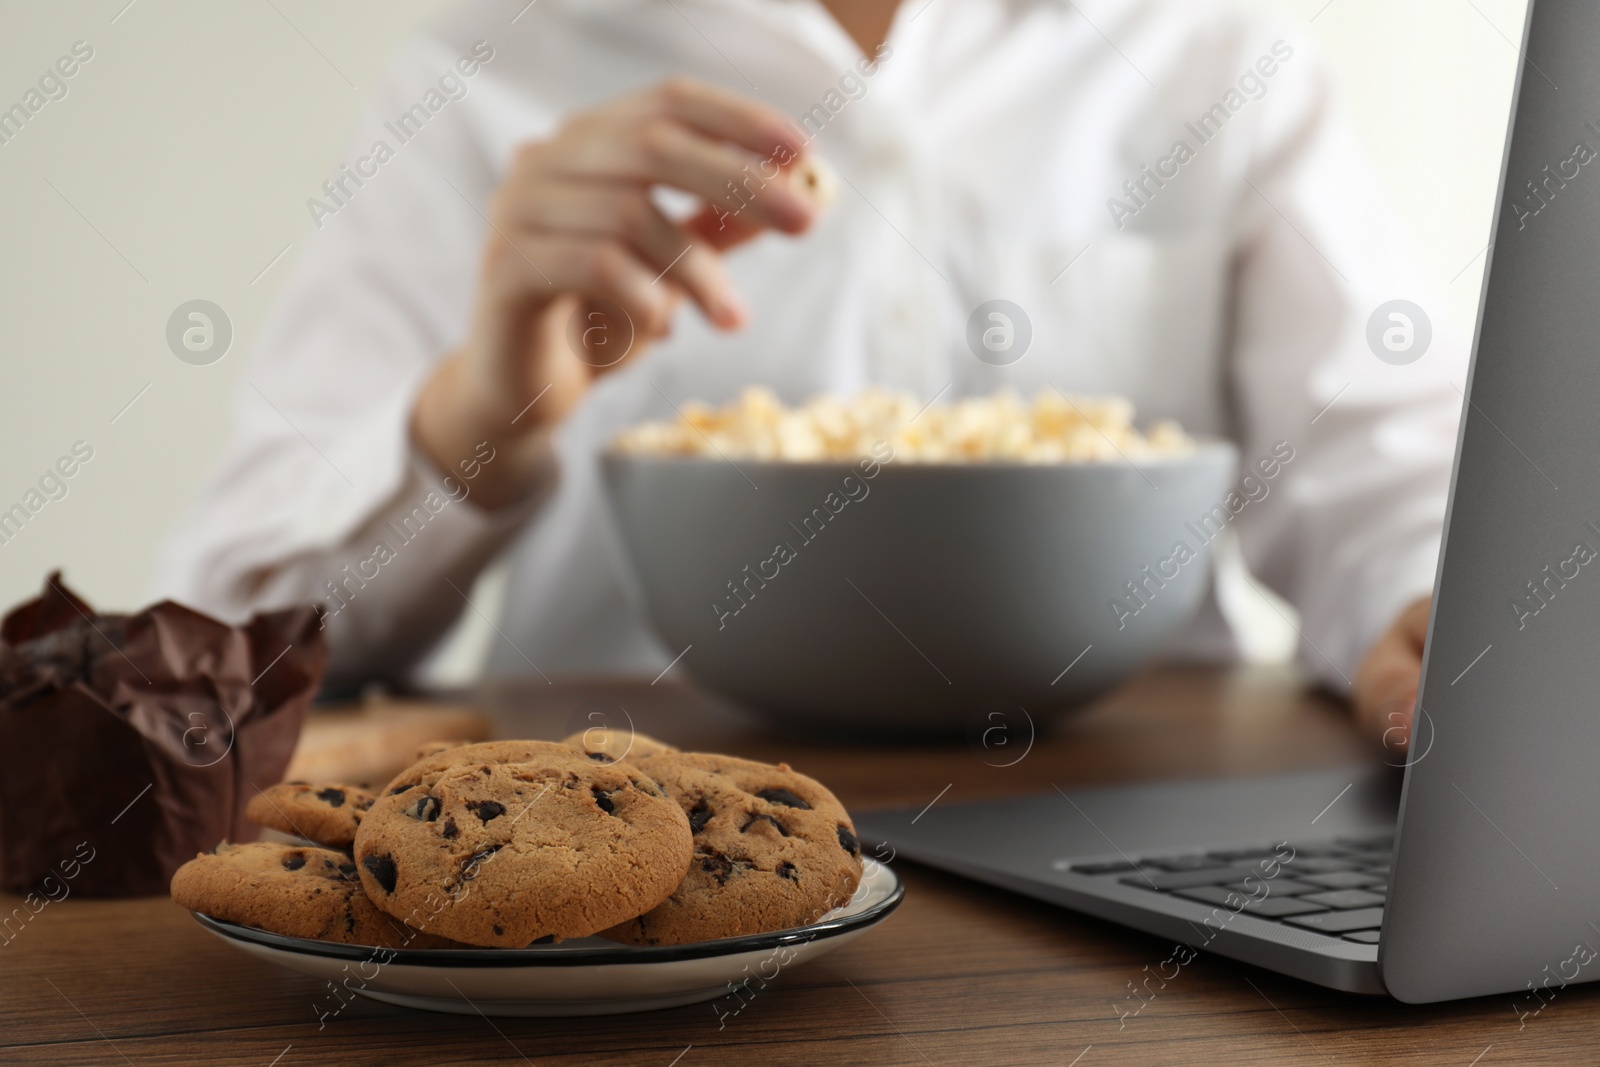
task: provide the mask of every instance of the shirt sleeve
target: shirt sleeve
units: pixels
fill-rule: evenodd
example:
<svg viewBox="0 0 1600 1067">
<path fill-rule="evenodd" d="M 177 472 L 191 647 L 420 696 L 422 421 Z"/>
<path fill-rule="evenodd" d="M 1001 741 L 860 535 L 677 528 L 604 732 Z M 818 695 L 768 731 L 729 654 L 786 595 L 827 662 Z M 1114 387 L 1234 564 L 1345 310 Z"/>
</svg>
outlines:
<svg viewBox="0 0 1600 1067">
<path fill-rule="evenodd" d="M 1464 380 L 1467 344 L 1430 312 L 1440 307 L 1416 273 L 1400 228 L 1358 149 L 1330 108 L 1328 88 L 1314 57 L 1307 55 L 1275 83 L 1240 192 L 1232 377 L 1242 452 L 1241 510 L 1235 523 L 1246 560 L 1255 575 L 1299 608 L 1300 658 L 1319 679 L 1347 691 L 1368 648 L 1412 600 L 1430 594 L 1435 575 L 1462 397 L 1454 383 Z M 1411 349 L 1403 351 L 1409 322 Z"/>
<path fill-rule="evenodd" d="M 462 613 L 471 581 L 536 511 L 542 495 L 491 513 L 476 508 L 470 490 L 485 456 L 464 456 L 449 470 L 434 470 L 413 451 L 408 427 L 415 396 L 434 366 L 463 336 L 486 222 L 479 212 L 495 181 L 472 96 L 491 93 L 487 68 L 461 78 L 455 49 L 426 37 L 405 51 L 392 68 L 330 179 L 306 204 L 316 229 L 301 263 L 238 380 L 233 438 L 216 471 L 166 547 L 157 570 L 156 591 L 230 620 L 286 604 L 321 601 L 329 607 L 330 683 L 404 675 Z M 454 71 L 466 94 L 454 100 L 438 91 L 441 76 Z"/>
</svg>

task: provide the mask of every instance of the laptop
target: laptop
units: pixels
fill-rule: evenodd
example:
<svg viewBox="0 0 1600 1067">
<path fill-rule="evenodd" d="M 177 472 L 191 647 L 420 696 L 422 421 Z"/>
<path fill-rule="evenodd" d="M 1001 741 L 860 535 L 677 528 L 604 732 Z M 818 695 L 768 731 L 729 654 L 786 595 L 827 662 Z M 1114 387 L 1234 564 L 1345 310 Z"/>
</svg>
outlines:
<svg viewBox="0 0 1600 1067">
<path fill-rule="evenodd" d="M 1266 778 L 1182 782 L 867 813 L 857 823 L 863 840 L 892 848 L 895 855 L 1332 988 L 1420 1003 L 1506 992 L 1544 999 L 1566 984 L 1600 978 L 1600 5 L 1572 0 L 1534 0 L 1529 9 L 1462 420 L 1414 736 L 1404 768 L 1374 766 Z"/>
</svg>

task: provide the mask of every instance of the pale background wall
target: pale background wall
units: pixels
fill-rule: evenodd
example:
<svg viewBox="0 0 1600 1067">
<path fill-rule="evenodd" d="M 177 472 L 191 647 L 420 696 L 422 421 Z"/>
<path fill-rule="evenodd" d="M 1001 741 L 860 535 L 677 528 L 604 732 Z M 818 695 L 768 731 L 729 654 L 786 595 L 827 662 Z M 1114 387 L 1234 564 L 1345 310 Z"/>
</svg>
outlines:
<svg viewBox="0 0 1600 1067">
<path fill-rule="evenodd" d="M 398 42 L 448 0 L 50 0 L 0 0 L 0 106 L 9 107 L 78 39 L 93 45 L 93 58 L 0 154 L 0 510 L 15 502 L 76 439 L 88 440 L 96 455 L 0 554 L 0 606 L 24 598 L 54 566 L 102 609 L 129 609 L 144 603 L 155 551 L 226 441 L 228 404 L 243 355 L 313 231 L 303 202 L 335 168 L 358 109 Z M 1395 201 L 1442 302 L 1431 313 L 1468 335 L 1473 322 L 1525 0 L 1255 0 L 1318 38 L 1346 94 L 1346 108 Z M 228 357 L 208 367 L 176 360 L 165 345 L 165 323 L 176 305 L 198 297 L 224 307 L 236 331 Z M 455 672 L 470 668 L 477 640 L 467 632 L 448 658 Z M 1282 640 L 1267 633 L 1260 648 L 1281 651 Z"/>
</svg>

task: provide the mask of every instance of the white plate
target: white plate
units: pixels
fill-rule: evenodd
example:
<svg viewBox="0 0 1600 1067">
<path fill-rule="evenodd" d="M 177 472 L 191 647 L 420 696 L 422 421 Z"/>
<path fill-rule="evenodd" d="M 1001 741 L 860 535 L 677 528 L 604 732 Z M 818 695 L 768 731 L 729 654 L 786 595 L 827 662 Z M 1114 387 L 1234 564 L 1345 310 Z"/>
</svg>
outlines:
<svg viewBox="0 0 1600 1067">
<path fill-rule="evenodd" d="M 325 981 L 325 1005 L 317 1009 L 319 1016 L 333 1016 L 356 994 L 403 1006 L 455 1013 L 509 1016 L 573 1016 L 614 1014 L 672 1007 L 727 997 L 730 1012 L 783 970 L 816 957 L 855 938 L 888 916 L 901 902 L 904 887 L 891 869 L 868 859 L 862 883 L 850 902 L 809 925 L 782 931 L 675 946 L 633 947 L 593 937 L 522 949 L 378 949 L 278 935 L 193 913 L 203 927 L 252 956 Z"/>
</svg>

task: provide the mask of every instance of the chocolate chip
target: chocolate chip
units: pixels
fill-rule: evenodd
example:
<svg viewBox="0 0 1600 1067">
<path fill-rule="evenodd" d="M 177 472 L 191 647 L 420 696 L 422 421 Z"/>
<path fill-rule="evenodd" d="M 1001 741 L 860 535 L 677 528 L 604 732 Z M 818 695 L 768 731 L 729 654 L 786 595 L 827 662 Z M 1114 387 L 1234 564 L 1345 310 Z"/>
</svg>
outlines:
<svg viewBox="0 0 1600 1067">
<path fill-rule="evenodd" d="M 688 814 L 688 818 L 692 833 L 700 833 L 713 816 L 713 812 L 704 798 L 700 798 Z"/>
<path fill-rule="evenodd" d="M 803 810 L 810 810 L 810 805 L 791 791 L 780 788 L 772 788 L 756 791 L 755 796 L 772 803 Z"/>
<path fill-rule="evenodd" d="M 855 856 L 860 856 L 860 847 L 858 839 L 851 830 L 841 824 L 837 829 L 838 840 L 844 850 Z"/>
<path fill-rule="evenodd" d="M 752 865 L 748 860 L 733 860 L 719 852 L 714 851 L 702 855 L 700 864 L 702 871 L 713 875 L 719 886 L 726 885 L 731 876 L 749 869 Z"/>
<path fill-rule="evenodd" d="M 597 804 L 601 810 L 609 814 L 615 815 L 615 804 L 610 798 L 608 792 L 598 787 L 592 787 L 591 791 Z"/>
<path fill-rule="evenodd" d="M 794 864 L 787 861 L 783 861 L 777 867 L 775 872 L 778 876 L 787 880 L 797 880 L 797 870 Z"/>
<path fill-rule="evenodd" d="M 608 764 L 615 761 L 605 753 L 595 752 L 587 753 L 589 759 Z"/>
<path fill-rule="evenodd" d="M 344 803 L 346 798 L 344 791 L 333 786 L 316 791 L 315 796 L 335 808 L 341 807 Z"/>
<path fill-rule="evenodd" d="M 458 835 L 459 829 L 452 816 L 447 818 L 442 831 L 442 836 L 446 838 L 453 838 Z"/>
<path fill-rule="evenodd" d="M 283 868 L 288 871 L 294 871 L 299 870 L 305 866 L 306 858 L 304 852 L 296 852 L 288 855 L 283 858 L 282 863 Z"/>
<path fill-rule="evenodd" d="M 407 791 L 415 787 L 415 783 L 397 786 L 390 790 L 390 795 L 397 795 Z"/>
<path fill-rule="evenodd" d="M 441 802 L 435 797 L 424 794 L 403 809 L 403 813 L 410 817 L 418 820 L 431 822 L 436 820 L 441 810 Z"/>
<path fill-rule="evenodd" d="M 374 802 L 374 798 L 368 796 L 352 801 L 352 809 L 356 811 L 363 812 L 369 810 Z"/>
<path fill-rule="evenodd" d="M 755 823 L 763 821 L 769 823 L 778 830 L 781 835 L 786 837 L 790 835 L 785 826 L 774 817 L 766 814 L 754 814 L 749 817 L 740 829 L 741 833 L 748 832 Z"/>
<path fill-rule="evenodd" d="M 466 801 L 466 807 L 476 815 L 482 821 L 486 823 L 501 815 L 505 814 L 506 808 L 497 801 L 490 800 Z"/>
<path fill-rule="evenodd" d="M 461 881 L 468 881 L 476 878 L 478 866 L 499 851 L 501 845 L 493 845 L 472 855 L 463 863 Z"/>
<path fill-rule="evenodd" d="M 498 924 L 493 924 L 492 928 L 495 936 L 504 936 L 504 931 L 502 926 Z"/>
<path fill-rule="evenodd" d="M 354 862 L 348 861 L 338 865 L 337 869 L 340 876 L 346 880 L 357 880 L 358 876 L 357 869 Z"/>
<path fill-rule="evenodd" d="M 395 863 L 392 857 L 387 855 L 370 855 L 363 860 L 362 864 L 386 893 L 393 893 L 397 880 L 397 872 Z"/>
</svg>

